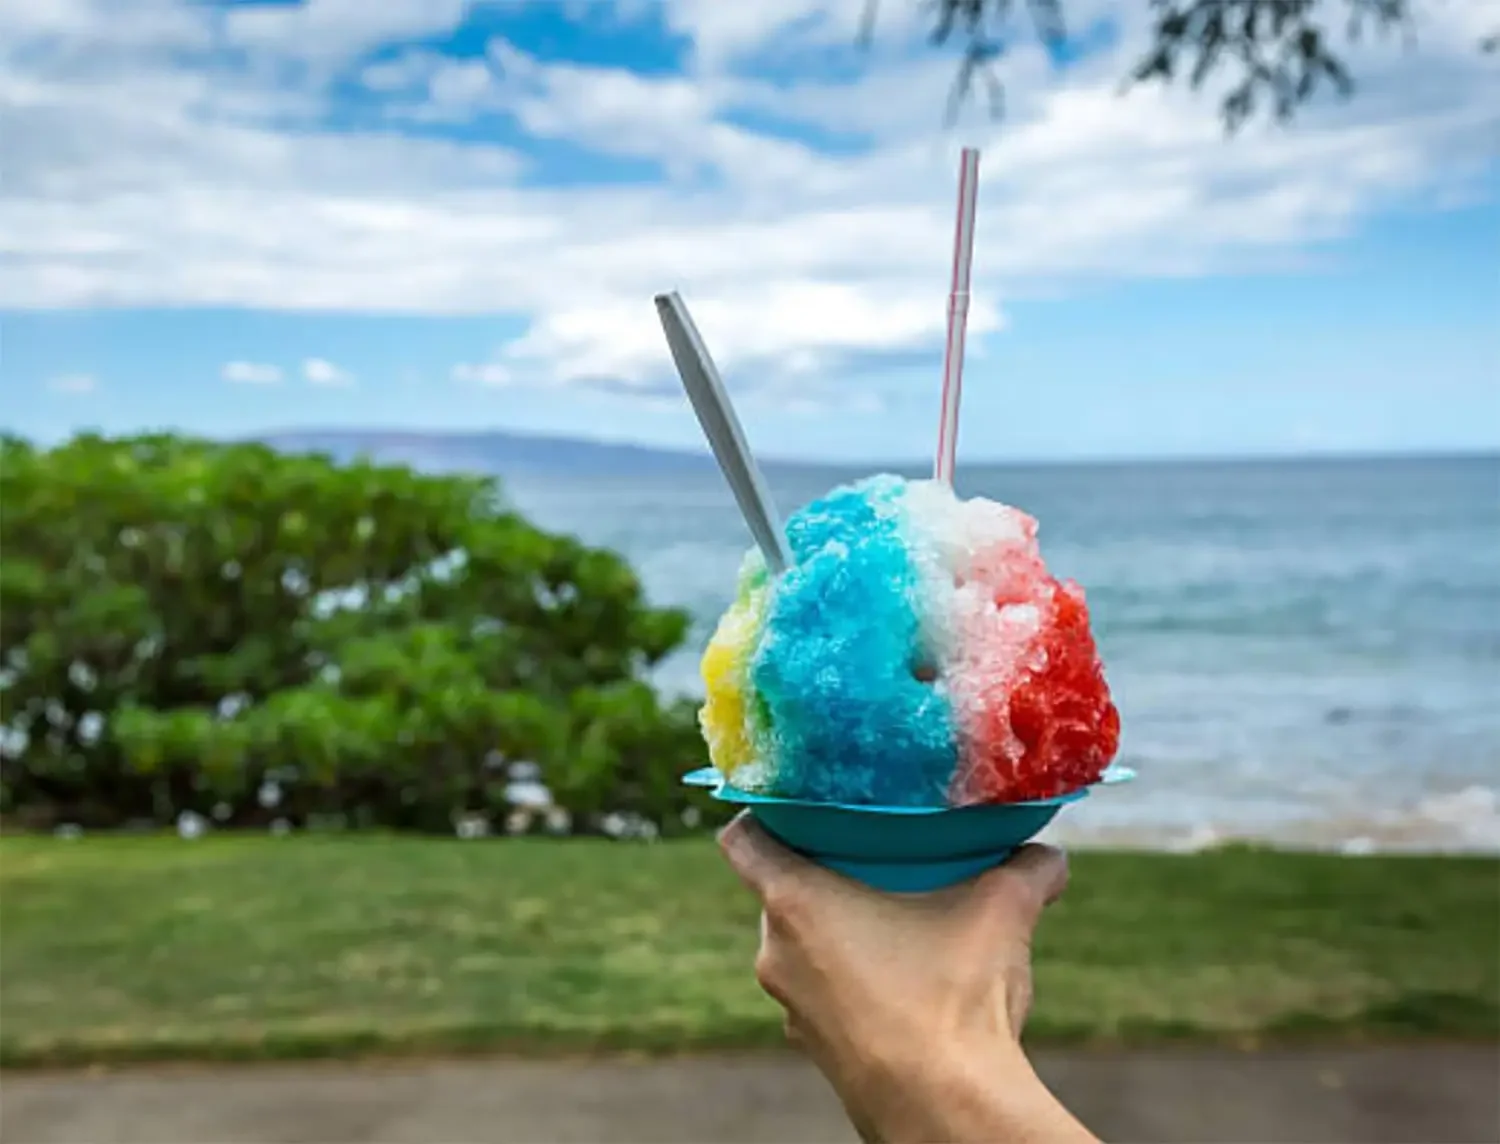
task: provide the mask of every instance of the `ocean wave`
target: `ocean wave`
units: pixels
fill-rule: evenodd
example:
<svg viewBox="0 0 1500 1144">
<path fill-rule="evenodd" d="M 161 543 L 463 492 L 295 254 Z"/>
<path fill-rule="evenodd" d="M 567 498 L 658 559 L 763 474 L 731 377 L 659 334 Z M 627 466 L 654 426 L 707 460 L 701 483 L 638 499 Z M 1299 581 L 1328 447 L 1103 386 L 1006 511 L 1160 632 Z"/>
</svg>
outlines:
<svg viewBox="0 0 1500 1144">
<path fill-rule="evenodd" d="M 1257 822 L 1253 827 L 1221 817 L 1190 823 L 1151 821 L 1147 808 L 1129 824 L 1095 822 L 1082 809 L 1060 817 L 1042 834 L 1042 840 L 1078 848 L 1112 848 L 1190 853 L 1236 843 L 1264 844 L 1282 848 L 1334 852 L 1352 855 L 1383 853 L 1453 853 L 1500 854 L 1500 790 L 1486 785 L 1474 784 L 1454 790 L 1429 794 L 1404 807 L 1359 812 L 1300 816 L 1273 823 Z"/>
</svg>

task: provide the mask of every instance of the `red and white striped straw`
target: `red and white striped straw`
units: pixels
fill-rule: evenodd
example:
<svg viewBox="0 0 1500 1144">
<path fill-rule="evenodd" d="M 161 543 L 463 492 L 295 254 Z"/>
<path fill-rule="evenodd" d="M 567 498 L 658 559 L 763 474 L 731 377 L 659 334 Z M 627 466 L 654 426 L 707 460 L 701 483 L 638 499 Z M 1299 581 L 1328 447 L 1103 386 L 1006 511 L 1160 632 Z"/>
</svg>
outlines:
<svg viewBox="0 0 1500 1144">
<path fill-rule="evenodd" d="M 979 154 L 977 149 L 965 148 L 961 156 L 951 289 L 949 298 L 939 433 L 934 473 L 936 479 L 951 486 L 953 482 L 967 319 L 975 224 Z"/>
</svg>

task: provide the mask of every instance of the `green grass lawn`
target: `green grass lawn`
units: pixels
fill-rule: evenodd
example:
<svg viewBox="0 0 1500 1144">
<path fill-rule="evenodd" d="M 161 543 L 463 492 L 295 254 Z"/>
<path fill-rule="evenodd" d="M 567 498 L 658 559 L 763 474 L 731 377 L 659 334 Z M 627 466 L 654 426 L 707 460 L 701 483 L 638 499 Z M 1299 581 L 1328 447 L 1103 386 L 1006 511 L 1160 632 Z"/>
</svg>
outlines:
<svg viewBox="0 0 1500 1144">
<path fill-rule="evenodd" d="M 221 836 L 190 843 L 171 838 L 0 839 L 0 1063 L 12 1065 L 134 1059 L 347 1055 L 376 1051 L 681 1049 L 778 1043 L 780 1016 L 751 979 L 757 910 L 706 840 L 654 845 L 532 840 L 469 842 L 375 836 L 282 838 Z M 1037 944 L 1038 992 L 1031 1033 L 1037 1040 L 1443 1036 L 1494 1037 L 1500 1032 L 1500 861 L 1484 858 L 1341 858 L 1236 849 L 1190 856 L 1079 853 L 1066 900 L 1047 915 Z"/>
</svg>

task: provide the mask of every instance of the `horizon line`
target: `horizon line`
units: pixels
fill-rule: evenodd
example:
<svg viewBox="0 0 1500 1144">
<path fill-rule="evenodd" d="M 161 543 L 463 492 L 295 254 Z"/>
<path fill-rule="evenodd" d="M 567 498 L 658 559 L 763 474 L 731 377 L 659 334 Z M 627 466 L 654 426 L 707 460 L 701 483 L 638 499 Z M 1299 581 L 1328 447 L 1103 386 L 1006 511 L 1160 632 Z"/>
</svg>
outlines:
<svg viewBox="0 0 1500 1144">
<path fill-rule="evenodd" d="M 434 442 L 502 437 L 535 443 L 625 450 L 713 466 L 713 455 L 705 448 L 657 444 L 641 440 L 527 431 L 502 428 L 472 429 L 414 429 L 398 427 L 358 426 L 285 427 L 232 435 L 194 432 L 174 427 L 143 427 L 126 432 L 104 433 L 88 427 L 79 427 L 62 436 L 38 438 L 0 426 L 0 433 L 50 448 L 90 432 L 110 440 L 159 432 L 229 443 L 272 442 L 282 438 L 315 437 L 381 437 Z M 1274 449 L 1229 453 L 1090 454 L 960 458 L 959 467 L 1173 464 L 1252 464 L 1257 463 L 1454 460 L 1500 460 L 1500 442 L 1490 446 L 1451 448 L 1433 446 L 1383 449 L 1333 447 L 1295 451 Z M 765 454 L 758 459 L 766 467 L 839 469 L 856 468 L 898 471 L 930 467 L 931 458 L 821 458 Z"/>
<path fill-rule="evenodd" d="M 1237 453 L 1096 454 L 958 458 L 960 466 L 1002 467 L 1008 465 L 1092 465 L 1172 463 L 1251 463 L 1273 461 L 1500 460 L 1500 442 L 1490 446 L 1453 448 L 1435 446 L 1385 449 L 1331 448 L 1298 452 L 1271 450 Z M 504 428 L 420 430 L 368 427 L 283 428 L 249 434 L 232 440 L 266 440 L 281 437 L 316 436 L 384 436 L 398 438 L 444 440 L 505 437 L 535 442 L 632 450 L 671 458 L 715 463 L 709 449 L 651 443 L 637 439 L 527 431 Z M 758 456 L 761 465 L 783 467 L 830 468 L 863 467 L 905 469 L 931 466 L 931 458 L 896 458 L 886 457 L 820 458 L 771 454 Z"/>
</svg>

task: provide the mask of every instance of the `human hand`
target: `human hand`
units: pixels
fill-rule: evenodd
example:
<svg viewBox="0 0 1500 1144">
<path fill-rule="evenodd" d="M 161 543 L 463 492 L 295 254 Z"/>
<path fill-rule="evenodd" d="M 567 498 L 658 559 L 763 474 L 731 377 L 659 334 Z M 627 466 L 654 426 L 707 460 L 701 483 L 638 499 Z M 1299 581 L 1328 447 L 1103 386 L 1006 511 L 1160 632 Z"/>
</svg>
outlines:
<svg viewBox="0 0 1500 1144">
<path fill-rule="evenodd" d="M 756 963 L 757 980 L 785 1008 L 788 1038 L 807 1052 L 836 1090 L 865 1140 L 1092 1140 L 1040 1084 L 1020 1048 L 1020 1036 L 1032 1001 L 1031 938 L 1042 910 L 1064 891 L 1068 866 L 1061 852 L 1046 846 L 1026 845 L 1004 864 L 967 883 L 924 895 L 883 894 L 808 861 L 775 842 L 749 815 L 741 815 L 720 834 L 720 844 L 731 865 L 763 903 L 761 943 Z"/>
</svg>

